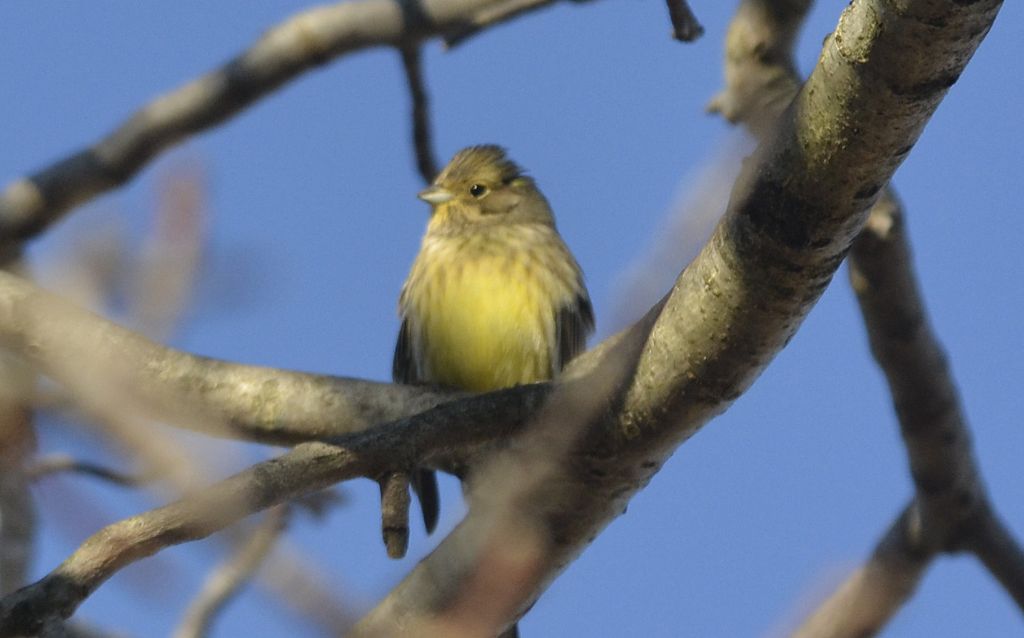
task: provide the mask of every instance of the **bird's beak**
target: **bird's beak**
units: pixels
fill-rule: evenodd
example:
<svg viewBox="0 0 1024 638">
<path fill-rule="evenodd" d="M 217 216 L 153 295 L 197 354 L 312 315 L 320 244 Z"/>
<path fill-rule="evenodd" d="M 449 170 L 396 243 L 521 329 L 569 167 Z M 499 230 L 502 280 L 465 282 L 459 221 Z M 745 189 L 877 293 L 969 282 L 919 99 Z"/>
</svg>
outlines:
<svg viewBox="0 0 1024 638">
<path fill-rule="evenodd" d="M 433 205 L 441 204 L 449 201 L 454 198 L 454 194 L 440 186 L 432 185 L 419 193 L 417 197 Z"/>
</svg>

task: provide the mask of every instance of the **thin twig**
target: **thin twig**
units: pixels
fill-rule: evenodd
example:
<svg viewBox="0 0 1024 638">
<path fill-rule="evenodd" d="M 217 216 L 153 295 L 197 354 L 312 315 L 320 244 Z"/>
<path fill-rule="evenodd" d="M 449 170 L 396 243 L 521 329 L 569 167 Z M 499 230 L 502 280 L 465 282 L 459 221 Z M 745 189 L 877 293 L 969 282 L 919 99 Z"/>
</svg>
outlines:
<svg viewBox="0 0 1024 638">
<path fill-rule="evenodd" d="M 174 633 L 175 638 L 201 638 L 208 635 L 213 622 L 229 602 L 251 579 L 270 553 L 287 524 L 288 508 L 285 504 L 269 509 L 261 524 L 256 527 L 237 553 L 212 571 L 198 594 L 186 611 L 182 621 Z"/>
<path fill-rule="evenodd" d="M 95 463 L 80 460 L 66 454 L 53 454 L 37 459 L 26 468 L 26 475 L 32 480 L 39 480 L 55 474 L 67 472 L 88 475 L 124 487 L 137 487 L 152 481 L 153 477 L 141 475 L 133 475 L 119 472 Z"/>
<path fill-rule="evenodd" d="M 433 146 L 430 122 L 429 99 L 422 73 L 421 52 L 419 46 L 402 46 L 400 50 L 404 71 L 412 102 L 413 147 L 415 151 L 417 168 L 425 183 L 430 184 L 437 174 L 437 164 Z"/>
<path fill-rule="evenodd" d="M 667 0 L 667 4 L 673 29 L 673 37 L 682 42 L 691 42 L 697 39 L 704 33 L 704 29 L 693 13 L 686 0 Z"/>
</svg>

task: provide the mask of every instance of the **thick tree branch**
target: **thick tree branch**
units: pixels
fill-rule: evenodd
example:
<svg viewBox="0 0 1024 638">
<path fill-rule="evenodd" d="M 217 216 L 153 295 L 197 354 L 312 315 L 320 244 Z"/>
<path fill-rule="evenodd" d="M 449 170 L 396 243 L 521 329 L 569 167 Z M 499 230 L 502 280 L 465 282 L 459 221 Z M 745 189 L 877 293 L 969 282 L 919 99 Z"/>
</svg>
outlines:
<svg viewBox="0 0 1024 638">
<path fill-rule="evenodd" d="M 0 271 L 0 341 L 24 355 L 44 373 L 61 383 L 79 404 L 102 403 L 104 397 L 117 396 L 116 403 L 158 421 L 214 435 L 284 445 L 336 436 L 420 412 L 458 395 L 423 387 L 405 386 L 247 366 L 191 355 L 163 346 L 50 295 L 14 275 Z"/>
<path fill-rule="evenodd" d="M 519 3 L 515 0 L 359 0 L 318 7 L 300 13 L 268 31 L 247 50 L 214 71 L 154 100 L 101 140 L 33 174 L 10 183 L 0 194 L 0 243 L 21 240 L 34 236 L 71 208 L 128 181 L 155 156 L 192 135 L 232 117 L 281 86 L 341 55 L 376 46 L 408 47 L 430 37 L 490 26 L 479 18 Z M 557 0 L 539 0 L 518 11 L 522 13 L 549 5 Z"/>
<path fill-rule="evenodd" d="M 889 2 L 863 0 L 846 8 L 835 33 L 827 40 L 819 64 L 770 140 L 764 142 L 739 179 L 727 214 L 700 255 L 682 274 L 665 302 L 619 341 L 633 375 L 622 385 L 625 391 L 610 400 L 611 412 L 593 423 L 579 441 L 560 479 L 557 495 L 541 487 L 527 501 L 555 541 L 543 562 L 537 586 L 527 596 L 536 596 L 610 520 L 619 515 L 628 499 L 650 479 L 674 448 L 737 398 L 792 335 L 834 274 L 879 192 L 912 147 L 928 119 L 991 25 L 1001 3 L 991 0 L 964 5 L 946 0 L 905 1 L 898 12 Z M 357 627 L 357 635 L 385 634 L 414 625 L 417 618 L 435 615 L 449 607 L 471 575 L 490 514 L 473 508 L 463 523 Z"/>
</svg>

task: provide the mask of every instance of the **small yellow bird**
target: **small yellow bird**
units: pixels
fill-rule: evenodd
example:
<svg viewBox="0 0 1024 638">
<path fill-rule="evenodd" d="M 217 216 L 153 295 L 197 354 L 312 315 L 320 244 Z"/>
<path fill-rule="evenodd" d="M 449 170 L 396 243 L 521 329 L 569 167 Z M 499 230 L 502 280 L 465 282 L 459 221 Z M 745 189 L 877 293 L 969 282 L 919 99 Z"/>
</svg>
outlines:
<svg viewBox="0 0 1024 638">
<path fill-rule="evenodd" d="M 512 162 L 500 146 L 482 145 L 460 150 L 420 197 L 432 205 L 432 212 L 419 253 L 400 294 L 399 311 L 402 322 L 394 355 L 393 379 L 402 383 L 431 383 L 479 393 L 552 378 L 585 347 L 585 340 L 594 327 L 593 311 L 580 268 L 558 233 L 551 208 L 531 178 Z M 417 470 L 411 482 L 419 498 L 427 531 L 431 532 L 437 523 L 439 507 L 436 479 L 431 470 Z"/>
</svg>

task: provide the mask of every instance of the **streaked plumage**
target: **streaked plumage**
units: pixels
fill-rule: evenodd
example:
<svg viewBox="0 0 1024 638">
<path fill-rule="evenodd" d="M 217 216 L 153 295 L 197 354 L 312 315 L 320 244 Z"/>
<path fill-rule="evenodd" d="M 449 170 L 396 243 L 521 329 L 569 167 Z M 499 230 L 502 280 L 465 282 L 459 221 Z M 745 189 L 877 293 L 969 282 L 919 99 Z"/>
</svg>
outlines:
<svg viewBox="0 0 1024 638">
<path fill-rule="evenodd" d="M 530 179 L 496 146 L 474 146 L 459 152 L 421 197 L 435 206 L 422 245 L 401 293 L 399 307 L 402 323 L 395 352 L 393 374 L 396 381 L 408 383 L 431 383 L 480 392 L 553 378 L 584 347 L 586 338 L 593 328 L 593 313 L 580 268 L 557 232 L 549 204 Z M 436 483 L 431 473 L 422 471 L 415 481 L 429 532 L 437 518 Z"/>
</svg>

